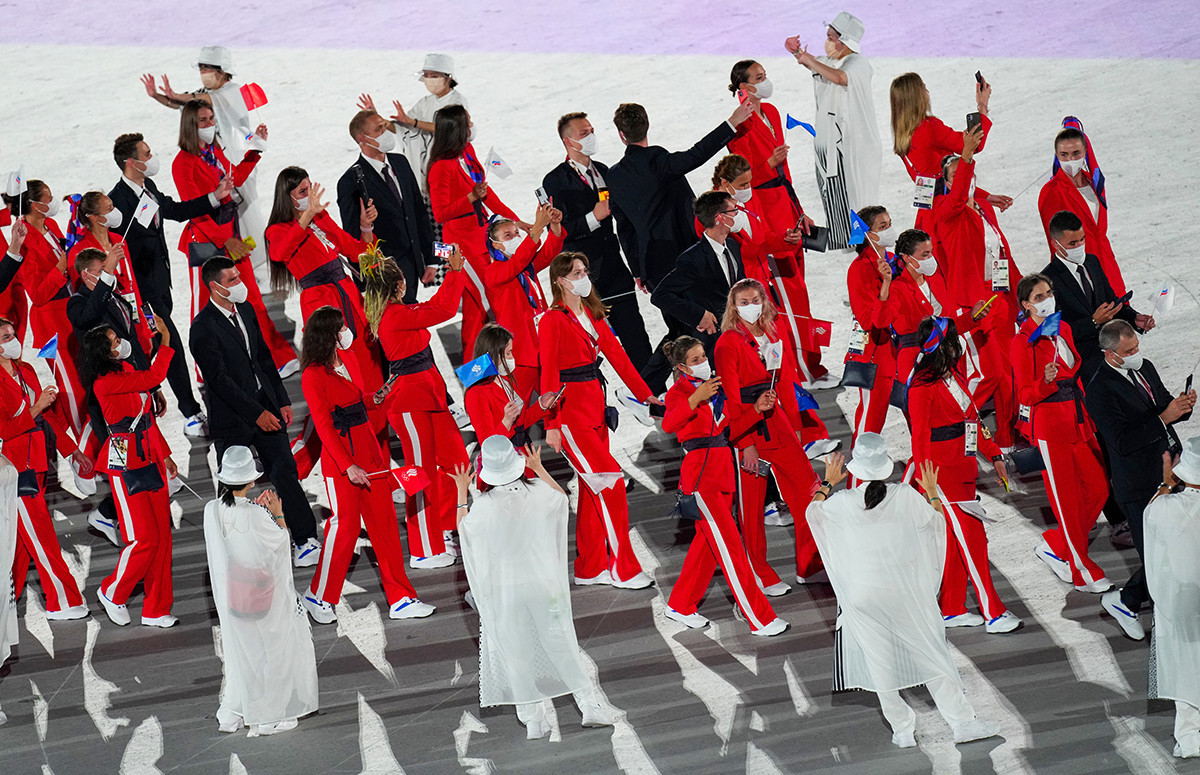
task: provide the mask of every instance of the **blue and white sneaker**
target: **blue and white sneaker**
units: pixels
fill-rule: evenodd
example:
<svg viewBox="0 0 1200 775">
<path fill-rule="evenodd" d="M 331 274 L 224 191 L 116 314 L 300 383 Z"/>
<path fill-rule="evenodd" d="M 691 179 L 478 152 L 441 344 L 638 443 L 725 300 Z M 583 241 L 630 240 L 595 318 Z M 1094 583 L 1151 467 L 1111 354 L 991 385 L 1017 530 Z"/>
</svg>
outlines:
<svg viewBox="0 0 1200 775">
<path fill-rule="evenodd" d="M 389 619 L 405 619 L 424 618 L 429 616 L 436 610 L 434 606 L 411 597 L 405 597 L 390 606 L 389 613 Z"/>
<path fill-rule="evenodd" d="M 318 624 L 330 624 L 336 621 L 337 617 L 335 612 L 332 606 L 326 602 L 314 597 L 311 593 L 306 591 L 302 597 L 301 602 L 304 608 Z"/>
<path fill-rule="evenodd" d="M 1005 611 L 1004 613 L 987 622 L 985 629 L 988 634 L 1002 634 L 1014 631 L 1022 625 L 1022 620 L 1010 611 Z"/>
<path fill-rule="evenodd" d="M 98 508 L 88 513 L 87 520 L 87 524 L 97 531 L 116 547 L 120 546 L 118 531 L 116 523 L 104 517 Z"/>
<path fill-rule="evenodd" d="M 1139 620 L 1138 614 L 1127 608 L 1122 602 L 1119 588 L 1104 593 L 1101 599 L 1103 609 L 1114 618 L 1128 637 L 1139 641 L 1145 639 L 1145 631 Z"/>
<path fill-rule="evenodd" d="M 789 526 L 793 524 L 794 520 L 791 514 L 787 511 L 786 506 L 782 506 L 775 502 L 768 502 L 764 508 L 764 524 L 768 526 Z"/>
<path fill-rule="evenodd" d="M 984 620 L 982 616 L 971 612 L 967 612 L 962 614 L 949 616 L 943 616 L 945 628 L 968 627 L 980 626 L 984 624 Z"/>
<path fill-rule="evenodd" d="M 321 545 L 316 538 L 310 538 L 304 544 L 294 547 L 294 567 L 311 567 L 317 565 L 321 549 Z"/>
<path fill-rule="evenodd" d="M 286 379 L 294 375 L 299 372 L 300 368 L 299 360 L 294 358 L 283 366 L 278 369 L 280 379 Z"/>
<path fill-rule="evenodd" d="M 1061 581 L 1068 584 L 1072 583 L 1072 573 L 1069 563 L 1056 555 L 1052 551 L 1045 540 L 1042 540 L 1036 548 L 1035 553 L 1054 573 Z"/>
<path fill-rule="evenodd" d="M 208 435 L 208 426 L 206 416 L 202 413 L 198 413 L 185 419 L 184 436 L 201 438 Z"/>
<path fill-rule="evenodd" d="M 619 406 L 630 411 L 638 422 L 645 426 L 654 426 L 654 421 L 650 414 L 649 405 L 638 401 L 633 395 L 623 388 L 615 388 L 613 394 Z"/>
</svg>

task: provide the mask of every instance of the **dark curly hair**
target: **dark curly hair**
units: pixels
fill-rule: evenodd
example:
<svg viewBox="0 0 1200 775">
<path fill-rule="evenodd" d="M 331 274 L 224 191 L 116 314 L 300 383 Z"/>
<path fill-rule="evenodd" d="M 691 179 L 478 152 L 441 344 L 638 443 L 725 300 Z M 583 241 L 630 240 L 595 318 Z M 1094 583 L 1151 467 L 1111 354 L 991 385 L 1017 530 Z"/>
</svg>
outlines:
<svg viewBox="0 0 1200 775">
<path fill-rule="evenodd" d="M 96 381 L 107 374 L 120 371 L 120 362 L 112 356 L 112 345 L 109 338 L 110 326 L 98 326 L 89 330 L 83 335 L 80 345 L 78 372 L 83 387 L 89 392 L 94 392 L 93 387 Z"/>
<path fill-rule="evenodd" d="M 339 334 L 345 323 L 342 311 L 332 306 L 323 306 L 313 312 L 304 325 L 300 358 L 300 366 L 302 370 L 314 364 L 326 366 L 332 365 L 334 356 L 337 349 Z"/>
</svg>

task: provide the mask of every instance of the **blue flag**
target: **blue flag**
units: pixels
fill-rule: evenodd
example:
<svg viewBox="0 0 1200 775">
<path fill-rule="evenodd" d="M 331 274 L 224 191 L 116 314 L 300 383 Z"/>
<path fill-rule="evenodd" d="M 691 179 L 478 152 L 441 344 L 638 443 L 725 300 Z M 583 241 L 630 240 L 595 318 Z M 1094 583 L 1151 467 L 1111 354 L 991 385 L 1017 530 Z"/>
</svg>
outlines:
<svg viewBox="0 0 1200 775">
<path fill-rule="evenodd" d="M 454 371 L 462 383 L 465 389 L 484 379 L 499 374 L 490 354 L 486 354 L 466 363 Z"/>
<path fill-rule="evenodd" d="M 806 390 L 798 383 L 794 383 L 795 392 L 800 411 L 813 410 L 819 410 L 819 405 L 815 398 L 810 392 Z"/>
<path fill-rule="evenodd" d="M 816 133 L 814 127 L 810 124 L 794 119 L 789 113 L 786 118 L 786 128 L 791 129 L 797 127 L 797 126 L 802 127 L 814 137 Z"/>
<path fill-rule="evenodd" d="M 1045 336 L 1057 336 L 1059 332 L 1062 311 L 1056 311 L 1045 318 L 1041 324 L 1030 334 L 1028 342 L 1032 344 L 1040 337 Z"/>
<path fill-rule="evenodd" d="M 37 357 L 48 359 L 53 359 L 57 358 L 58 338 L 57 333 L 51 337 L 51 339 L 37 352 Z"/>
<path fill-rule="evenodd" d="M 856 211 L 850 210 L 851 230 L 848 241 L 852 245 L 862 244 L 866 239 L 866 235 L 870 228 L 861 218 Z"/>
</svg>

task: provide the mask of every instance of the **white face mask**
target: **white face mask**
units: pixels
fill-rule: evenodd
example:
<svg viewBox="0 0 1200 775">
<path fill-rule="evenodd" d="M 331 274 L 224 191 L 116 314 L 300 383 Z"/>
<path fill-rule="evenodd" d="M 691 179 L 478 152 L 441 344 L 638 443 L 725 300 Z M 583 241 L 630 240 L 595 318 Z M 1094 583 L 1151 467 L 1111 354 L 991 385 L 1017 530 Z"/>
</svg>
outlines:
<svg viewBox="0 0 1200 775">
<path fill-rule="evenodd" d="M 586 156 L 591 157 L 597 152 L 598 144 L 598 135 L 594 132 L 576 141 L 581 146 L 579 152 Z"/>
<path fill-rule="evenodd" d="M 501 249 L 505 255 L 510 257 L 514 256 L 518 248 L 525 238 L 525 235 L 519 235 L 509 240 L 503 241 L 499 244 L 503 245 Z"/>
<path fill-rule="evenodd" d="M 711 364 L 707 359 L 698 364 L 689 366 L 691 376 L 700 380 L 707 380 L 711 378 L 712 374 Z"/>
<path fill-rule="evenodd" d="M 206 89 L 214 89 L 218 88 L 218 74 L 214 72 L 201 72 L 200 76 L 202 84 Z"/>
<path fill-rule="evenodd" d="M 1076 265 L 1082 265 L 1086 257 L 1086 244 L 1082 244 L 1074 248 L 1066 248 L 1060 244 L 1059 245 L 1063 252 L 1060 257 L 1069 262 Z"/>
<path fill-rule="evenodd" d="M 1078 159 L 1064 161 L 1060 160 L 1060 166 L 1068 176 L 1073 177 L 1079 173 L 1084 167 L 1086 160 L 1082 158 Z"/>
<path fill-rule="evenodd" d="M 394 133 L 385 129 L 378 137 L 372 138 L 378 147 L 379 151 L 386 154 L 394 150 L 396 141 Z"/>
<path fill-rule="evenodd" d="M 894 248 L 897 239 L 897 235 L 894 227 L 890 227 L 877 233 L 879 245 L 885 248 Z"/>
<path fill-rule="evenodd" d="M 130 357 L 132 350 L 131 343 L 127 340 L 123 339 L 119 339 L 117 344 L 116 353 L 116 358 L 119 360 L 124 360 Z"/>
<path fill-rule="evenodd" d="M 732 218 L 733 223 L 731 229 L 732 232 L 739 232 L 749 227 L 749 218 L 745 211 L 739 209 Z"/>
<path fill-rule="evenodd" d="M 15 360 L 19 359 L 22 351 L 22 345 L 20 340 L 15 338 L 0 345 L 0 357 L 10 360 Z"/>
<path fill-rule="evenodd" d="M 217 129 L 215 125 L 210 127 L 198 128 L 199 139 L 206 145 L 210 144 L 214 141 Z"/>
<path fill-rule="evenodd" d="M 59 213 L 61 204 L 60 200 L 56 199 L 53 199 L 49 202 L 37 202 L 41 207 L 45 209 L 44 216 L 47 218 L 53 218 Z"/>
<path fill-rule="evenodd" d="M 158 173 L 160 169 L 159 157 L 153 157 L 143 162 L 145 168 L 142 173 L 145 177 L 152 177 Z"/>
<path fill-rule="evenodd" d="M 430 93 L 435 95 L 441 92 L 448 84 L 448 79 L 442 76 L 430 77 L 421 76 L 425 86 Z"/>
<path fill-rule="evenodd" d="M 105 225 L 110 229 L 115 229 L 119 228 L 123 220 L 122 212 L 115 208 L 104 215 Z"/>
<path fill-rule="evenodd" d="M 227 295 L 226 299 L 235 304 L 240 304 L 246 302 L 248 295 L 248 289 L 244 282 L 242 282 L 230 288 L 227 288 L 218 284 L 219 287 L 226 291 Z"/>
<path fill-rule="evenodd" d="M 1143 364 L 1143 355 L 1139 352 L 1124 357 L 1123 362 L 1118 368 L 1128 371 L 1134 370 L 1132 371 L 1140 370 Z"/>
<path fill-rule="evenodd" d="M 754 96 L 762 101 L 770 98 L 773 92 L 773 85 L 769 78 L 764 78 L 762 81 L 756 84 L 751 84 L 756 91 Z"/>
<path fill-rule="evenodd" d="M 931 256 L 929 258 L 917 261 L 918 265 L 916 271 L 920 274 L 927 277 L 933 275 L 937 270 L 938 265 L 936 257 Z"/>
<path fill-rule="evenodd" d="M 504 363 L 505 373 L 510 375 L 514 373 L 517 366 L 515 359 L 511 358 L 505 358 Z"/>
<path fill-rule="evenodd" d="M 750 201 L 753 195 L 753 187 L 748 187 L 744 189 L 734 189 L 732 195 L 737 202 L 741 204 L 745 204 Z"/>
<path fill-rule="evenodd" d="M 570 290 L 576 295 L 582 297 L 588 296 L 591 292 L 592 288 L 592 283 L 589 276 L 585 276 L 574 281 L 568 280 L 570 284 Z"/>
<path fill-rule="evenodd" d="M 304 211 L 308 209 L 309 199 L 308 195 L 295 200 L 295 207 L 300 211 Z"/>
<path fill-rule="evenodd" d="M 1056 311 L 1056 298 L 1052 296 L 1033 304 L 1037 316 L 1041 318 L 1045 318 L 1052 314 Z"/>
<path fill-rule="evenodd" d="M 348 350 L 354 342 L 354 334 L 348 327 L 344 327 L 338 334 L 338 349 L 344 350 Z"/>
<path fill-rule="evenodd" d="M 736 307 L 737 312 L 744 321 L 751 324 L 755 323 L 760 318 L 762 311 L 763 304 L 749 304 Z"/>
</svg>

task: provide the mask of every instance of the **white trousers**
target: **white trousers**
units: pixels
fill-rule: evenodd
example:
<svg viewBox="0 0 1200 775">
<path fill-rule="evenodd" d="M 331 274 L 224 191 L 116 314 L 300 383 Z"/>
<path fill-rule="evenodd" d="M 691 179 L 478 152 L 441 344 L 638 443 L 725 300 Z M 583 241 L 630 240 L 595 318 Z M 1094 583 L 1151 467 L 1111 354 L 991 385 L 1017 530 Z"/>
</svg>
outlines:
<svg viewBox="0 0 1200 775">
<path fill-rule="evenodd" d="M 959 681 L 944 676 L 930 681 L 926 685 L 939 711 L 947 723 L 954 729 L 976 718 L 975 711 L 967 699 Z M 903 699 L 898 691 L 881 691 L 877 693 L 883 714 L 895 734 L 910 733 L 915 729 L 916 714 Z"/>
<path fill-rule="evenodd" d="M 1183 701 L 1175 700 L 1176 710 L 1174 736 L 1176 741 L 1175 756 L 1180 757 L 1193 757 L 1200 756 L 1200 708 Z"/>
</svg>

